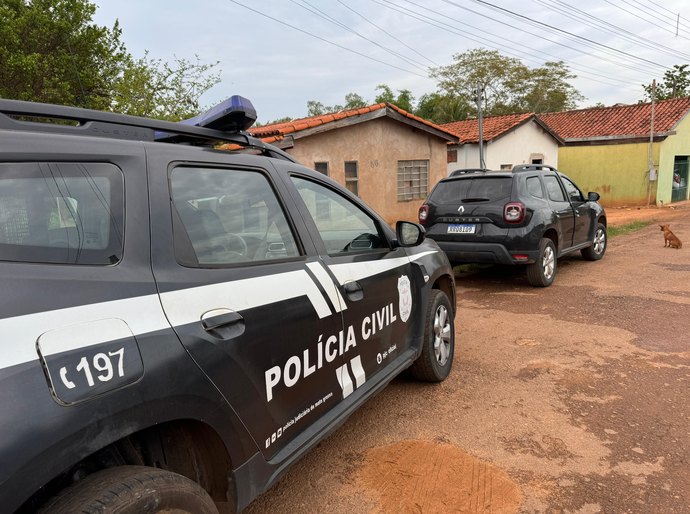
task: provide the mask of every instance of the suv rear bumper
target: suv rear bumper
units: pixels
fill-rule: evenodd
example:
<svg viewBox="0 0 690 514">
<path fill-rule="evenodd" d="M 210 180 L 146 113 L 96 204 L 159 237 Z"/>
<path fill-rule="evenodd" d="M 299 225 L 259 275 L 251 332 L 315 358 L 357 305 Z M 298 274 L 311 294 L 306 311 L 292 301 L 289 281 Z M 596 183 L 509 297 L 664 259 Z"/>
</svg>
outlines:
<svg viewBox="0 0 690 514">
<path fill-rule="evenodd" d="M 437 241 L 438 245 L 446 254 L 450 262 L 455 264 L 460 263 L 490 263 L 508 265 L 527 264 L 537 261 L 539 251 L 513 251 L 512 254 L 516 255 L 527 256 L 527 259 L 515 259 L 503 244 L 493 243 L 457 242 Z"/>
</svg>

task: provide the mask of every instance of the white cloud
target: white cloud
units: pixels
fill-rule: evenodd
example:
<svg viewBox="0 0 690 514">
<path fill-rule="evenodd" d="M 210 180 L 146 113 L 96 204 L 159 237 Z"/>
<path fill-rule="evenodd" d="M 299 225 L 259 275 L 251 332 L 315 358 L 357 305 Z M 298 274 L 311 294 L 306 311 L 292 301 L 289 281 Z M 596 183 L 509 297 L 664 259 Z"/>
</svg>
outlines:
<svg viewBox="0 0 690 514">
<path fill-rule="evenodd" d="M 343 103 L 346 92 L 355 92 L 373 101 L 376 84 L 385 83 L 396 89 L 410 89 L 416 97 L 435 90 L 434 81 L 361 57 L 266 18 L 227 0 L 144 2 L 132 0 L 97 0 L 96 23 L 110 26 L 119 18 L 127 50 L 140 57 L 148 49 L 151 57 L 172 60 L 174 56 L 192 59 L 196 54 L 205 62 L 221 61 L 222 82 L 203 97 L 209 105 L 235 93 L 251 98 L 262 121 L 288 116 L 304 116 L 308 99 L 318 100 L 326 104 Z M 342 0 L 346 4 L 428 58 L 442 65 L 450 63 L 453 54 L 481 46 L 520 56 L 531 67 L 556 59 L 564 60 L 579 77 L 573 83 L 587 98 L 582 106 L 638 101 L 642 96 L 641 84 L 663 76 L 664 68 L 597 48 L 587 48 L 582 41 L 504 15 L 471 0 Z M 690 53 L 690 4 L 683 0 L 660 0 L 650 3 L 603 2 L 591 0 L 557 2 L 553 0 L 486 0 L 536 21 L 554 26 L 668 67 L 689 61 L 624 39 L 620 33 L 601 31 L 563 16 L 553 8 L 567 4 L 569 14 L 576 8 L 598 18 L 682 54 Z M 367 56 L 424 75 L 417 67 L 296 5 L 303 0 L 265 0 L 261 2 L 237 0 L 247 6 Z M 305 0 L 352 29 L 386 47 L 418 61 L 425 59 L 390 37 L 335 0 Z M 414 11 L 434 18 L 456 33 L 435 27 L 394 10 L 390 7 L 410 13 Z M 675 37 L 673 15 L 665 9 L 681 15 L 680 35 Z M 634 5 L 646 6 L 649 12 L 635 11 Z"/>
</svg>

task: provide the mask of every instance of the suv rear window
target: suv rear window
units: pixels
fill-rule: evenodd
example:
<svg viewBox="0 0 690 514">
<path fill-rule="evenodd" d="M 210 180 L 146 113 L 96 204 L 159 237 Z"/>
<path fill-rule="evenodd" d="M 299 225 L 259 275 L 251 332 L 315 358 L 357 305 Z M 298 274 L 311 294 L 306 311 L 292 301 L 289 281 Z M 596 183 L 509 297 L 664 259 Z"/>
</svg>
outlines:
<svg viewBox="0 0 690 514">
<path fill-rule="evenodd" d="M 67 264 L 111 265 L 120 261 L 123 251 L 123 178 L 121 170 L 111 163 L 59 163 L 37 162 L 33 163 L 0 163 L 0 261 Z"/>
<path fill-rule="evenodd" d="M 513 177 L 476 177 L 474 178 L 465 178 L 441 182 L 435 189 L 431 196 L 430 201 L 437 204 L 454 204 L 460 202 L 466 202 L 495 201 L 511 196 Z"/>
</svg>

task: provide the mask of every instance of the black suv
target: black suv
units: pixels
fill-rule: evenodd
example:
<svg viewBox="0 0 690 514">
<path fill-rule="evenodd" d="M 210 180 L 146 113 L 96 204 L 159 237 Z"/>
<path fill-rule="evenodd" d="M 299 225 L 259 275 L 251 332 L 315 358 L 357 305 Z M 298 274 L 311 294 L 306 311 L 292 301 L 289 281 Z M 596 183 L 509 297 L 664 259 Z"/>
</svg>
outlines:
<svg viewBox="0 0 690 514">
<path fill-rule="evenodd" d="M 515 166 L 511 171 L 459 170 L 439 182 L 419 210 L 419 221 L 426 227 L 428 237 L 433 238 L 446 253 L 452 264 L 469 263 L 492 263 L 510 265 L 526 265 L 528 281 L 534 286 L 548 286 L 555 280 L 558 257 L 579 250 L 586 260 L 599 260 L 604 256 L 607 242 L 606 216 L 603 208 L 598 202 L 600 194 L 590 191 L 586 199 L 574 182 L 553 167 L 542 165 Z"/>
<path fill-rule="evenodd" d="M 297 164 L 289 155 L 242 132 L 256 119 L 252 107 L 237 96 L 187 125 L 65 107 L 0 100 L 0 342 L 0 511 L 5 512 L 213 512 L 239 511 L 278 479 L 287 468 L 407 367 L 419 380 L 440 381 L 447 377 L 453 361 L 455 298 L 452 270 L 445 255 L 417 223 L 399 222 L 395 231 L 347 190 L 321 174 Z"/>
</svg>

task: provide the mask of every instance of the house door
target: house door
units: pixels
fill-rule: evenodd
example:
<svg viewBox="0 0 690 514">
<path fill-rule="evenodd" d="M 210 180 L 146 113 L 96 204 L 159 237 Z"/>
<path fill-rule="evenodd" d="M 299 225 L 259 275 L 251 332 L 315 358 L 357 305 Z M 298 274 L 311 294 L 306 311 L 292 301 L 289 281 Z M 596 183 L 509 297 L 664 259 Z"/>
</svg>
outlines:
<svg viewBox="0 0 690 514">
<path fill-rule="evenodd" d="M 671 202 L 685 201 L 688 197 L 689 160 L 687 156 L 680 157 L 676 156 L 675 158 L 673 175 L 672 192 Z"/>
</svg>

